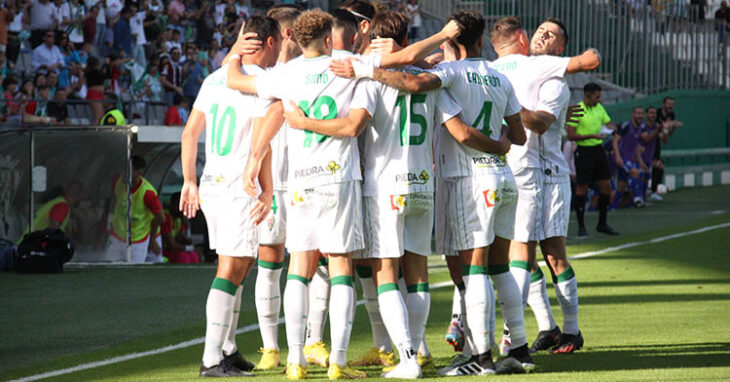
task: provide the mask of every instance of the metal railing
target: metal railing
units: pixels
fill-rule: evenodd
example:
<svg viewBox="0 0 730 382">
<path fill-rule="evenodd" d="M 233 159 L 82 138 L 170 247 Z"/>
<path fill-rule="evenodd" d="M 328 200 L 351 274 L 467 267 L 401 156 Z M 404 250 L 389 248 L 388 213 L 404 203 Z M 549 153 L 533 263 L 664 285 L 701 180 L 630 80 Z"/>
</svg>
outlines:
<svg viewBox="0 0 730 382">
<path fill-rule="evenodd" d="M 646 1 L 600 0 L 421 0 L 424 11 L 442 19 L 459 10 L 470 9 L 480 12 L 487 18 L 487 31 L 493 22 L 502 17 L 512 15 L 520 16 L 529 32 L 534 31 L 542 20 L 548 17 L 558 17 L 565 22 L 570 36 L 565 55 L 575 55 L 589 47 L 597 48 L 602 54 L 602 66 L 591 75 L 625 88 L 630 88 L 641 94 L 649 94 L 678 89 L 730 89 L 730 31 L 719 31 L 727 25 L 715 24 L 714 20 L 696 20 L 694 10 L 675 0 L 653 0 L 650 7 Z M 485 33 L 484 42 L 485 57 L 493 60 L 496 56 Z"/>
</svg>

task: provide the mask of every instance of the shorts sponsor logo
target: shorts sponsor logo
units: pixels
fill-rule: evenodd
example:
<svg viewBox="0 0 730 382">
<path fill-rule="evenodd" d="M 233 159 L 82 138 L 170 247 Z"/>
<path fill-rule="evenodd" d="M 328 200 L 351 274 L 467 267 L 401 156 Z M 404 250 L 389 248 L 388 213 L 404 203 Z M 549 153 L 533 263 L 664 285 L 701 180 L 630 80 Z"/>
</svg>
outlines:
<svg viewBox="0 0 730 382">
<path fill-rule="evenodd" d="M 420 174 L 410 172 L 408 173 L 397 174 L 395 177 L 395 183 L 405 183 L 408 185 L 415 184 L 424 185 L 429 181 L 430 177 L 426 170 L 422 170 Z"/>
<path fill-rule="evenodd" d="M 300 195 L 300 191 L 294 191 L 294 193 L 292 195 L 291 205 L 293 206 L 298 203 L 302 203 L 304 200 L 304 198 Z"/>
<path fill-rule="evenodd" d="M 391 195 L 390 198 L 391 205 L 391 209 L 394 210 L 399 211 L 405 207 L 406 203 L 406 199 L 404 195 Z"/>
<path fill-rule="evenodd" d="M 487 207 L 494 207 L 495 203 L 499 202 L 500 200 L 497 190 L 494 190 L 488 189 L 484 191 L 483 192 L 484 197 Z"/>
<path fill-rule="evenodd" d="M 506 164 L 503 157 L 491 156 L 486 156 L 482 157 L 472 157 L 472 164 L 476 167 L 504 167 Z"/>
<path fill-rule="evenodd" d="M 219 184 L 225 182 L 226 180 L 225 176 L 221 174 L 217 175 L 203 175 L 201 178 L 201 184 L 204 183 L 214 183 Z"/>
</svg>

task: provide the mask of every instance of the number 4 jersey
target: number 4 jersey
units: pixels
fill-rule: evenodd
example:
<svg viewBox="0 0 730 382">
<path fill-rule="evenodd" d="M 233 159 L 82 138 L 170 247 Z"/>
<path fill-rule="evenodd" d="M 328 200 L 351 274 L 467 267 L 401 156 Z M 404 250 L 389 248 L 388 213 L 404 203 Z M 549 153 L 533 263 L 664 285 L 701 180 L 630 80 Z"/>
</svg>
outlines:
<svg viewBox="0 0 730 382">
<path fill-rule="evenodd" d="M 201 187 L 219 186 L 222 191 L 236 182 L 240 182 L 248 159 L 251 146 L 252 123 L 254 118 L 263 117 L 271 101 L 254 96 L 245 95 L 226 86 L 228 64 L 208 76 L 203 83 L 195 102 L 193 108 L 205 114 L 206 138 L 206 161 L 201 181 Z M 263 69 L 254 65 L 243 65 L 243 72 L 247 74 L 255 74 L 262 73 Z"/>
<path fill-rule="evenodd" d="M 256 80 L 256 89 L 260 97 L 281 99 L 285 108 L 291 108 L 290 101 L 300 107 L 308 117 L 316 119 L 331 119 L 347 117 L 350 109 L 366 109 L 371 116 L 375 107 L 374 93 L 363 80 L 357 82 L 336 76 L 328 68 L 333 57 L 324 55 L 314 58 L 300 57 L 259 75 Z M 288 184 L 290 190 L 295 188 L 306 189 L 329 184 L 361 179 L 359 154 L 356 137 L 331 137 L 304 130 L 290 128 L 287 133 L 289 159 Z"/>
<path fill-rule="evenodd" d="M 404 93 L 386 85 L 373 81 L 368 84 L 377 90 L 377 103 L 371 124 L 361 137 L 363 152 L 364 174 L 363 195 L 374 196 L 380 193 L 394 195 L 433 191 L 433 140 L 434 126 L 441 126 L 443 115 L 454 116 L 462 112 L 459 107 L 443 89 L 422 93 Z M 404 70 L 417 74 L 421 69 L 412 67 Z"/>
</svg>

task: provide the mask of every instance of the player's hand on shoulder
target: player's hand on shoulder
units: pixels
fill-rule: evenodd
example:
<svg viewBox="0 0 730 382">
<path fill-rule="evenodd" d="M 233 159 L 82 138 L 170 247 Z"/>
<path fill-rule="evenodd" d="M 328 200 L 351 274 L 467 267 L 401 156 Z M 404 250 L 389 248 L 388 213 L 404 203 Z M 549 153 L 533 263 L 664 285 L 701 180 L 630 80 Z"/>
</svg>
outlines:
<svg viewBox="0 0 730 382">
<path fill-rule="evenodd" d="M 456 20 L 451 20 L 442 28 L 441 32 L 445 34 L 449 39 L 453 39 L 459 36 L 460 35 L 463 28 Z"/>
<path fill-rule="evenodd" d="M 329 69 L 338 76 L 346 78 L 355 78 L 355 72 L 352 63 L 353 60 L 356 60 L 353 58 L 348 58 L 343 60 L 333 60 L 330 62 Z"/>
<path fill-rule="evenodd" d="M 579 123 L 579 119 L 583 117 L 584 115 L 584 111 L 585 111 L 581 106 L 576 104 L 577 105 L 570 105 L 568 108 L 566 116 L 566 123 L 577 124 Z"/>
<path fill-rule="evenodd" d="M 197 185 L 193 182 L 184 182 L 183 186 L 181 190 L 181 195 L 180 200 L 179 209 L 186 217 L 190 218 L 194 218 L 196 214 L 199 209 L 199 202 L 198 189 Z"/>
<path fill-rule="evenodd" d="M 293 101 L 289 100 L 290 108 L 284 110 L 284 116 L 287 121 L 291 127 L 299 129 L 304 129 L 307 117 L 303 110 L 297 105 Z"/>
<path fill-rule="evenodd" d="M 391 38 L 377 38 L 371 41 L 371 52 L 373 53 L 386 54 L 396 52 L 402 49 L 402 48 L 396 41 Z"/>
</svg>

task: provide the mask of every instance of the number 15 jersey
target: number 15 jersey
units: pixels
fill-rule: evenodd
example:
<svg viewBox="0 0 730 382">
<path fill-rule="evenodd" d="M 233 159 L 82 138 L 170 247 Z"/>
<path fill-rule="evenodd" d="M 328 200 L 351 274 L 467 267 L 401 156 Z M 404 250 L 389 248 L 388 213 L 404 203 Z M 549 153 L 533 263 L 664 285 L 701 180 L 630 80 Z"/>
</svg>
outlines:
<svg viewBox="0 0 730 382">
<path fill-rule="evenodd" d="M 210 74 L 204 81 L 199 93 L 192 107 L 205 114 L 206 153 L 206 161 L 201 181 L 201 186 L 212 187 L 223 190 L 236 182 L 240 182 L 248 159 L 251 147 L 252 124 L 254 118 L 263 117 L 272 101 L 241 93 L 226 86 L 228 64 Z M 254 75 L 263 72 L 263 69 L 255 65 L 244 65 L 242 71 L 246 74 Z"/>
<path fill-rule="evenodd" d="M 290 101 L 300 107 L 308 117 L 324 120 L 347 117 L 350 109 L 366 109 L 371 116 L 375 107 L 374 93 L 363 80 L 357 82 L 336 76 L 328 67 L 333 57 L 324 55 L 314 58 L 300 57 L 257 76 L 256 81 L 256 89 L 260 97 L 281 99 L 285 108 L 291 109 Z M 356 137 L 332 137 L 315 133 L 310 131 L 290 128 L 287 132 L 289 160 L 288 181 L 289 189 L 297 188 L 304 189 L 335 183 L 361 179 L 360 162 Z"/>
</svg>

